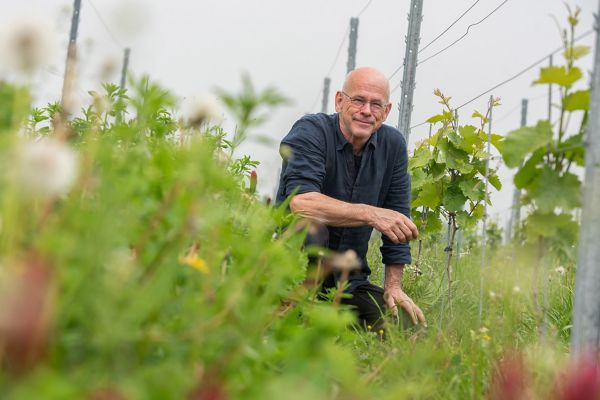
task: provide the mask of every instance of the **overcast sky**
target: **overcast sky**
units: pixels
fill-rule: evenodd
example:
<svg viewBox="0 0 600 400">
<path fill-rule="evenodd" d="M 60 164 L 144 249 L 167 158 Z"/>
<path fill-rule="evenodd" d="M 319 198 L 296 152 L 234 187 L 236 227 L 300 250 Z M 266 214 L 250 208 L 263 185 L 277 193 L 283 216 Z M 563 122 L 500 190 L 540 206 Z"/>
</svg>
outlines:
<svg viewBox="0 0 600 400">
<path fill-rule="evenodd" d="M 118 82 L 123 47 L 131 47 L 131 70 L 136 76 L 146 73 L 182 98 L 214 91 L 217 86 L 233 92 L 241 88 L 241 73 L 248 73 L 257 88 L 275 87 L 292 101 L 289 105 L 272 110 L 269 122 L 252 133 L 273 138 L 272 146 L 250 140 L 241 150 L 262 161 L 259 170 L 259 188 L 264 194 L 272 192 L 280 162 L 277 143 L 287 132 L 294 121 L 304 113 L 320 111 L 323 79 L 331 69 L 330 113 L 334 92 L 341 86 L 346 70 L 348 42 L 346 35 L 351 17 L 360 15 L 357 51 L 357 66 L 368 65 L 376 67 L 389 76 L 403 63 L 409 0 L 309 0 L 297 1 L 275 0 L 250 1 L 246 0 L 195 1 L 187 0 L 154 1 L 131 0 L 83 0 L 79 32 L 80 56 L 78 93 L 81 99 L 87 90 L 98 88 L 104 66 L 112 64 L 117 67 L 111 75 L 113 81 Z M 472 27 L 466 37 L 448 50 L 418 67 L 412 124 L 417 125 L 441 110 L 432 93 L 436 87 L 453 97 L 453 104 L 457 106 L 510 77 L 557 48 L 561 44 L 557 22 L 565 28 L 567 13 L 563 0 L 510 0 L 485 20 Z M 2 0 L 0 26 L 22 15 L 37 15 L 50 21 L 61 39 L 50 66 L 36 76 L 37 103 L 60 99 L 60 89 L 73 2 L 64 0 Z M 547 87 L 531 86 L 538 73 L 536 68 L 491 93 L 502 98 L 503 106 L 495 110 L 493 129 L 494 133 L 505 134 L 519 126 L 521 98 L 530 98 L 528 123 L 547 117 Z M 427 44 L 459 17 L 475 0 L 424 0 L 421 46 Z M 420 54 L 421 60 L 444 48 L 465 33 L 469 25 L 479 21 L 501 4 L 504 0 L 480 0 L 464 17 L 436 42 Z M 493 195 L 494 206 L 492 216 L 504 223 L 512 197 L 511 172 L 501 169 L 505 187 L 501 193 Z M 592 30 L 594 12 L 599 8 L 596 0 L 578 0 L 566 3 L 582 8 L 578 34 Z M 474 109 L 485 111 L 489 93 L 461 110 L 461 124 L 466 123 Z M 427 136 L 428 127 L 424 124 L 411 132 L 409 150 L 415 142 Z M 396 126 L 399 119 L 396 105 L 386 123 Z M 592 55 L 588 55 L 580 64 L 586 72 L 591 70 Z M 401 71 L 391 79 L 391 88 L 397 87 L 402 77 Z M 400 88 L 392 92 L 392 102 L 398 103 Z M 594 35 L 589 35 L 580 43 L 592 45 Z M 227 119 L 223 125 L 231 131 L 233 122 Z M 555 57 L 555 64 L 562 62 L 560 55 Z"/>
</svg>

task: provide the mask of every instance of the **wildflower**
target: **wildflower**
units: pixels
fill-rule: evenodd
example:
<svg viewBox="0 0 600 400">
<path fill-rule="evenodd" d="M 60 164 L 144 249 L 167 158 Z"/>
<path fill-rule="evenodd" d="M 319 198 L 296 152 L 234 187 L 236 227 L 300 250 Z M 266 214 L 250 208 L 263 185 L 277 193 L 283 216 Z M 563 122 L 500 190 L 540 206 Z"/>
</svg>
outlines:
<svg viewBox="0 0 600 400">
<path fill-rule="evenodd" d="M 23 72 L 31 72 L 37 68 L 46 65 L 49 61 L 56 47 L 57 42 L 55 33 L 52 29 L 48 19 L 40 16 L 26 16 L 14 19 L 0 34 L 0 63 L 7 63 L 7 66 Z"/>
<path fill-rule="evenodd" d="M 78 165 L 77 154 L 66 144 L 53 139 L 45 139 L 35 142 L 29 141 L 25 143 L 18 156 L 16 174 L 25 189 L 35 194 L 45 196 L 59 196 L 67 193 L 75 181 L 78 173 Z"/>
<path fill-rule="evenodd" d="M 332 257 L 331 263 L 334 268 L 343 271 L 349 271 L 360 268 L 361 262 L 354 250 L 348 250 L 343 253 L 337 254 Z"/>
<path fill-rule="evenodd" d="M 566 273 L 566 269 L 562 266 L 560 266 L 556 268 L 555 271 L 557 273 L 560 275 L 564 275 Z"/>
<path fill-rule="evenodd" d="M 205 274 L 209 274 L 209 269 L 205 260 L 199 257 L 195 254 L 191 254 L 179 258 L 179 262 L 184 265 L 186 265 L 198 270 Z"/>
<path fill-rule="evenodd" d="M 593 354 L 587 354 L 574 361 L 567 371 L 560 375 L 555 379 L 554 392 L 558 395 L 554 398 L 561 400 L 592 399 L 596 399 L 600 398 L 600 367 L 597 360 Z"/>
<path fill-rule="evenodd" d="M 15 266 L 17 273 L 9 277 L 9 284 L 4 287 L 0 288 L 0 335 L 0 346 L 4 351 L 4 360 L 12 371 L 20 374 L 28 372 L 42 360 L 46 349 L 53 317 L 53 267 L 46 261 L 33 253 Z"/>
<path fill-rule="evenodd" d="M 521 354 L 517 353 L 513 354 L 508 354 L 501 359 L 495 366 L 492 376 L 492 381 L 490 387 L 489 399 L 494 400 L 510 399 L 517 400 L 527 398 L 527 391 L 528 377 L 523 358 Z"/>
<path fill-rule="evenodd" d="M 491 299 L 495 299 L 497 296 L 497 294 L 495 292 L 491 291 L 490 290 L 489 295 Z"/>
<path fill-rule="evenodd" d="M 515 293 L 516 294 L 521 293 L 521 288 L 518 286 L 514 286 L 513 289 L 513 293 Z"/>
<path fill-rule="evenodd" d="M 192 97 L 191 99 L 185 100 L 183 109 L 184 109 L 183 119 L 186 126 L 199 129 L 204 125 L 211 122 L 218 125 L 223 120 L 223 112 L 214 97 L 206 95 Z"/>
<path fill-rule="evenodd" d="M 110 107 L 110 102 L 108 98 L 106 96 L 94 91 L 90 92 L 93 98 L 93 102 L 92 105 L 95 111 L 98 115 L 101 115 L 108 111 Z"/>
<path fill-rule="evenodd" d="M 254 194 L 256 191 L 258 176 L 257 177 L 257 172 L 256 170 L 252 170 L 249 177 L 250 181 L 250 185 L 249 186 L 248 191 L 250 194 Z"/>
</svg>

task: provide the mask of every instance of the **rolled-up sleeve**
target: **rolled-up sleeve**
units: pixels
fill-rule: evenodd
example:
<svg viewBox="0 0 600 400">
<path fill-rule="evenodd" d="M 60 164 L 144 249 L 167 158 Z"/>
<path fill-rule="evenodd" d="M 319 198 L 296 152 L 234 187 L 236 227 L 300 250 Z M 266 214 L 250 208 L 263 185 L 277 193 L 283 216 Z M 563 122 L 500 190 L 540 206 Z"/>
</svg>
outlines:
<svg viewBox="0 0 600 400">
<path fill-rule="evenodd" d="M 388 192 L 383 204 L 383 208 L 392 209 L 410 217 L 410 179 L 407 170 L 408 159 L 405 146 L 403 147 L 399 154 L 398 160 L 395 164 Z M 411 258 L 409 242 L 405 242 L 397 244 L 393 243 L 386 235 L 382 235 L 382 244 L 381 248 L 382 260 L 385 265 L 394 264 L 410 264 L 412 260 Z"/>
<path fill-rule="evenodd" d="M 299 194 L 310 192 L 321 192 L 323 181 L 325 174 L 325 143 L 322 132 L 320 132 L 318 127 L 305 120 L 299 120 L 292 128 L 287 136 L 281 141 L 280 152 L 284 161 L 281 180 L 286 197 L 293 193 Z"/>
</svg>

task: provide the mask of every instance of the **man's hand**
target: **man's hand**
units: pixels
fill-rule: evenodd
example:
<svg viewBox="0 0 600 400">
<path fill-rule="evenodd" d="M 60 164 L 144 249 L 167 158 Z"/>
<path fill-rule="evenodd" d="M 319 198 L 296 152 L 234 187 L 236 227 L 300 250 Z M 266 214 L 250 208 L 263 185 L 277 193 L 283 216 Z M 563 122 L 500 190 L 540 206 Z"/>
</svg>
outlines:
<svg viewBox="0 0 600 400">
<path fill-rule="evenodd" d="M 398 317 L 398 305 L 408 314 L 415 325 L 420 324 L 427 325 L 423 312 L 421 310 L 406 293 L 402 290 L 401 285 L 404 267 L 404 264 L 392 264 L 390 265 L 386 265 L 385 271 L 384 292 L 383 297 L 387 308 L 391 310 L 394 315 Z"/>
<path fill-rule="evenodd" d="M 406 216 L 396 211 L 389 209 L 373 207 L 370 207 L 370 225 L 388 237 L 392 242 L 397 243 L 406 242 L 418 238 L 418 230 L 415 224 Z"/>
<path fill-rule="evenodd" d="M 388 309 L 390 309 L 395 316 L 398 316 L 398 305 L 408 314 L 415 325 L 422 323 L 425 327 L 427 324 L 423 313 L 421 310 L 403 290 L 398 287 L 394 288 L 384 290 L 384 300 Z"/>
</svg>

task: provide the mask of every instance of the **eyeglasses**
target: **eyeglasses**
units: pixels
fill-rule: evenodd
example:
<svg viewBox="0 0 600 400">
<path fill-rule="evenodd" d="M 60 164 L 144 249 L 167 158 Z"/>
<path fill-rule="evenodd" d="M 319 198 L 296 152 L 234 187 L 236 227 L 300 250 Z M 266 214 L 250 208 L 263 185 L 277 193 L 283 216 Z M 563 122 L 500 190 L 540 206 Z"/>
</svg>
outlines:
<svg viewBox="0 0 600 400">
<path fill-rule="evenodd" d="M 360 97 L 353 97 L 342 91 L 340 92 L 347 97 L 352 105 L 358 109 L 362 109 L 366 104 L 369 104 L 371 111 L 378 113 L 383 111 L 388 104 L 383 104 L 377 101 L 373 102 L 368 101 Z"/>
</svg>

